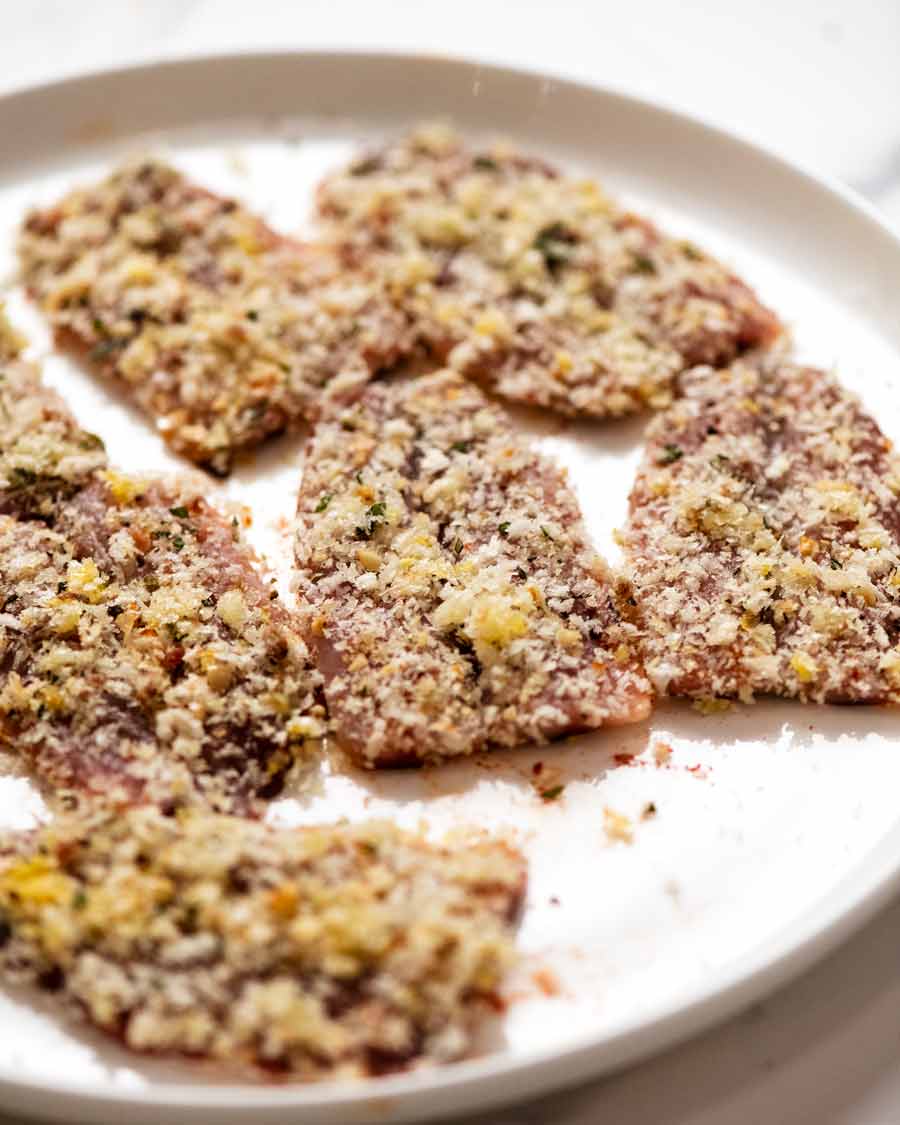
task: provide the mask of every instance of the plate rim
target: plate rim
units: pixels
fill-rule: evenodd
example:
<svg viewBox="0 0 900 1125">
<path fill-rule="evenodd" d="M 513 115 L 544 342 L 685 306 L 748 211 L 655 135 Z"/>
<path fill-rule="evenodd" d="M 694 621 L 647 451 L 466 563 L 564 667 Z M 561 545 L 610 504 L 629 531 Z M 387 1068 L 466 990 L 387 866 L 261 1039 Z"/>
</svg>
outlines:
<svg viewBox="0 0 900 1125">
<path fill-rule="evenodd" d="M 98 1120 L 119 1120 L 114 1114 L 127 1107 L 138 1121 L 160 1121 L 141 1111 L 177 1110 L 185 1122 L 214 1109 L 222 1121 L 237 1120 L 250 1111 L 266 1122 L 288 1109 L 305 1110 L 305 1122 L 325 1121 L 337 1113 L 353 1113 L 352 1121 L 425 1119 L 510 1103 L 586 1081 L 663 1051 L 720 1023 L 812 967 L 868 922 L 900 890 L 900 846 L 891 847 L 893 830 L 880 839 L 850 872 L 815 905 L 780 932 L 781 953 L 773 956 L 766 942 L 719 972 L 719 987 L 684 1004 L 675 997 L 669 1004 L 606 1035 L 586 1034 L 564 1047 L 533 1048 L 510 1058 L 498 1053 L 432 1070 L 349 1083 L 288 1084 L 276 1087 L 257 1084 L 198 1084 L 164 1081 L 136 1089 L 118 1089 L 98 1083 L 20 1079 L 10 1066 L 0 1065 L 0 1106 L 68 1118 L 75 1103 Z M 0 113 L 37 98 L 61 99 L 93 84 L 144 79 L 151 81 L 210 65 L 262 67 L 275 62 L 415 66 L 425 61 L 462 74 L 476 70 L 499 79 L 530 83 L 552 83 L 578 97 L 598 98 L 700 130 L 715 144 L 728 144 L 866 220 L 900 259 L 900 237 L 872 205 L 851 187 L 706 118 L 611 84 L 569 78 L 558 72 L 435 51 L 327 47 L 283 48 L 191 53 L 167 52 L 109 67 L 77 68 L 61 77 L 17 85 L 0 92 Z"/>
</svg>

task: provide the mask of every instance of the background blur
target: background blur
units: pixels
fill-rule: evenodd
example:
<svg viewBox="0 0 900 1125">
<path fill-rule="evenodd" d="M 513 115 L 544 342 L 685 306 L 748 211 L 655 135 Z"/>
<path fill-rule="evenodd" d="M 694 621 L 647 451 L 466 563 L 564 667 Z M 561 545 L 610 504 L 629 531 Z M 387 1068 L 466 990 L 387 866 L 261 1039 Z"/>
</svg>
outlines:
<svg viewBox="0 0 900 1125">
<path fill-rule="evenodd" d="M 900 232 L 900 0 L 743 0 L 631 0 L 627 2 L 452 0 L 315 0 L 293 3 L 264 0 L 82 0 L 0 0 L 0 92 L 47 78 L 156 57 L 230 50 L 303 47 L 386 48 L 447 53 L 540 69 L 645 95 L 736 131 L 862 192 Z M 900 1122 L 900 905 L 895 905 L 834 956 L 795 984 L 732 1023 L 660 1058 L 582 1091 L 478 1120 L 485 1125 L 597 1125 L 601 1120 L 623 1125 L 662 1121 L 674 1125 L 885 1125 Z"/>
<path fill-rule="evenodd" d="M 648 0 L 519 0 L 507 3 L 496 0 L 301 0 L 84 0 L 80 4 L 66 0 L 5 0 L 0 38 L 0 89 L 51 76 L 160 55 L 271 47 L 317 47 L 386 48 L 457 53 L 491 61 L 531 66 L 640 93 L 723 124 L 877 197 L 900 222 L 900 6 L 898 0 Z"/>
</svg>

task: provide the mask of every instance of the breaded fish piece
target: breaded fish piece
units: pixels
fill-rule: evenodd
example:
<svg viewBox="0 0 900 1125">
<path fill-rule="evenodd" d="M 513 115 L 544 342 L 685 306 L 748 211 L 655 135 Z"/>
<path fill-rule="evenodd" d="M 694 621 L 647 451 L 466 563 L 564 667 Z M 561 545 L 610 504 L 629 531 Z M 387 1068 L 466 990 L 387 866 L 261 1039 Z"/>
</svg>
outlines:
<svg viewBox="0 0 900 1125">
<path fill-rule="evenodd" d="M 670 402 L 674 376 L 698 362 L 724 366 L 748 348 L 770 343 L 781 330 L 777 319 L 739 278 L 692 243 L 662 234 L 652 223 L 608 198 L 594 181 L 561 173 L 545 162 L 502 144 L 471 149 L 449 128 L 422 128 L 364 156 L 324 181 L 317 200 L 327 233 L 350 265 L 376 267 L 439 361 L 482 381 L 503 397 L 572 415 L 617 416 Z"/>
<path fill-rule="evenodd" d="M 232 523 L 187 484 L 172 485 L 104 470 L 57 510 L 52 527 L 0 515 L 0 736 L 58 796 L 82 794 L 107 800 L 151 800 L 167 807 L 199 799 L 223 810 L 253 811 L 255 798 L 277 794 L 294 762 L 324 729 L 318 675 L 288 613 L 278 603 Z"/>
<path fill-rule="evenodd" d="M 56 393 L 42 384 L 37 368 L 22 359 L 19 354 L 24 342 L 4 317 L 0 305 L 0 513 L 48 519 L 60 501 L 72 495 L 92 479 L 94 472 L 106 464 L 104 446 L 100 438 L 80 427 L 65 404 Z"/>
<path fill-rule="evenodd" d="M 154 422 L 173 450 L 218 474 L 228 474 L 236 455 L 318 413 L 324 395 L 348 396 L 375 371 L 395 360 L 406 322 L 364 277 L 347 270 L 321 249 L 287 240 L 237 203 L 199 187 L 165 164 L 145 159 L 128 164 L 97 185 L 73 191 L 54 206 L 27 215 L 18 247 L 26 287 L 47 315 L 59 342 L 84 354 L 92 368 L 116 381 Z"/>
<path fill-rule="evenodd" d="M 699 698 L 751 698 L 762 693 L 818 702 L 883 702 L 900 700 L 900 467 L 888 441 L 857 399 L 828 373 L 771 357 L 762 363 L 739 363 L 724 372 L 701 367 L 684 379 L 684 397 L 653 421 L 632 497 L 624 544 L 644 631 L 643 648 L 649 675 L 660 693 Z"/>
<path fill-rule="evenodd" d="M 184 1055 L 259 1066 L 297 1080 L 360 1077 L 455 1059 L 467 1052 L 481 1001 L 491 998 L 513 958 L 512 930 L 526 886 L 524 860 L 512 847 L 484 839 L 439 846 L 384 822 L 289 829 L 197 811 L 172 818 L 147 807 L 67 817 L 11 842 L 13 851 L 0 860 L 0 965 L 11 979 L 37 983 L 55 994 L 60 1003 L 137 1052 Z"/>
<path fill-rule="evenodd" d="M 514 433 L 505 414 L 456 373 L 444 372 L 401 385 L 371 385 L 358 403 L 317 426 L 308 452 L 299 500 L 296 552 L 305 633 L 325 677 L 325 695 L 338 742 L 364 765 L 399 765 L 463 755 L 485 748 L 548 740 L 606 725 L 638 721 L 648 714 L 650 690 L 634 648 L 635 631 L 626 619 L 628 591 L 619 588 L 590 544 L 576 501 L 563 472 Z"/>
</svg>

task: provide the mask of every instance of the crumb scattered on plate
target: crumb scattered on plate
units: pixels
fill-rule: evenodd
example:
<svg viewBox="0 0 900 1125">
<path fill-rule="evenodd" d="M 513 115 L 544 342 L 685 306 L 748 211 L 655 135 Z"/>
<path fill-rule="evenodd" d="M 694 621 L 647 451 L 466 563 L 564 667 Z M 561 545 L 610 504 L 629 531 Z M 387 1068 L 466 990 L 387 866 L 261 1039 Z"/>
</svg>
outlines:
<svg viewBox="0 0 900 1125">
<path fill-rule="evenodd" d="M 628 844 L 632 844 L 634 840 L 634 824 L 631 818 L 607 806 L 603 813 L 603 822 L 606 835 L 610 842 Z"/>
</svg>

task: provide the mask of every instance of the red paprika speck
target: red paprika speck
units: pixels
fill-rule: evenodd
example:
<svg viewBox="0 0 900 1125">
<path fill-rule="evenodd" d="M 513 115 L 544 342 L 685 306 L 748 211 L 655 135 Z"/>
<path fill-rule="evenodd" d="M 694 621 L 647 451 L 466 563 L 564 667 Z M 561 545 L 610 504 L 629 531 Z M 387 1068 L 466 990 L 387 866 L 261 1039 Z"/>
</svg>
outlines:
<svg viewBox="0 0 900 1125">
<path fill-rule="evenodd" d="M 559 980 L 553 971 L 544 967 L 533 972 L 532 979 L 544 996 L 551 997 L 559 995 L 561 991 L 561 986 Z"/>
<path fill-rule="evenodd" d="M 490 992 L 484 998 L 485 1001 L 493 1011 L 499 1015 L 503 1014 L 507 1011 L 508 1005 L 508 999 L 494 992 Z"/>
</svg>

